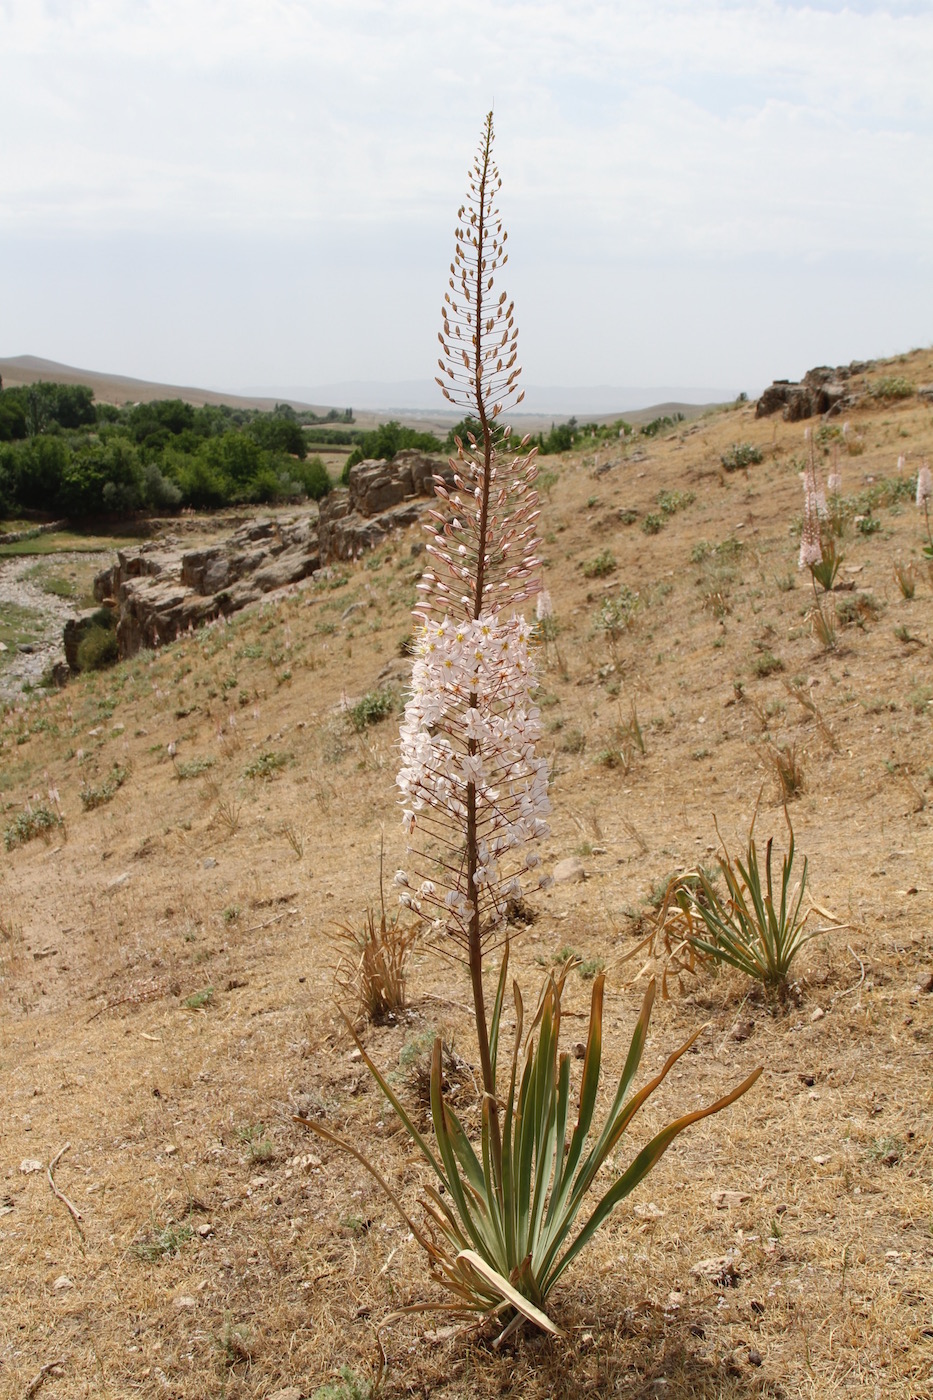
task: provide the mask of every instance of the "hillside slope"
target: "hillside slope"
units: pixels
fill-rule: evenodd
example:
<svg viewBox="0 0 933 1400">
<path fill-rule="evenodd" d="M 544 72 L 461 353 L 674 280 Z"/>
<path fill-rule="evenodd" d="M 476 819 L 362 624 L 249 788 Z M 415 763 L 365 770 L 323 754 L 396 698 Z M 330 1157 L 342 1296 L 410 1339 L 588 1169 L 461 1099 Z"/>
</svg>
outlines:
<svg viewBox="0 0 933 1400">
<path fill-rule="evenodd" d="M 797 570 L 803 425 L 754 419 L 752 405 L 710 415 L 659 438 L 541 461 L 545 571 L 558 631 L 539 659 L 554 815 L 543 866 L 577 853 L 587 878 L 530 894 L 534 922 L 515 934 L 516 969 L 529 1003 L 544 970 L 572 950 L 608 971 L 605 1060 L 619 1068 L 649 973 L 663 970 L 663 948 L 636 950 L 669 876 L 715 860 L 718 833 L 740 855 L 757 805 L 756 836 L 786 847 L 777 765 L 797 770 L 798 788 L 787 805 L 821 935 L 802 953 L 795 999 L 776 1013 L 736 974 L 702 969 L 657 1006 L 644 1068 L 649 1071 L 701 1023 L 709 1026 L 660 1094 L 650 1120 L 708 1102 L 763 1062 L 759 1085 L 733 1108 L 683 1136 L 553 1295 L 565 1343 L 522 1334 L 494 1353 L 490 1331 L 450 1328 L 415 1313 L 385 1327 L 385 1396 L 686 1397 L 933 1396 L 933 1196 L 931 1190 L 933 999 L 933 581 L 909 479 L 933 444 L 931 411 L 913 396 L 894 402 L 871 394 L 884 377 L 933 380 L 933 355 L 924 351 L 872 369 L 846 435 L 823 432 L 824 472 L 836 451 L 849 508 L 832 651 L 813 636 L 813 591 Z M 400 704 L 409 665 L 401 656 L 423 554 L 415 531 L 362 560 L 172 646 L 7 710 L 2 723 L 2 821 L 11 849 L 0 853 L 0 1074 L 4 1107 L 0 1239 L 0 1393 L 20 1394 L 43 1365 L 62 1359 L 49 1395 L 269 1397 L 285 1385 L 308 1397 L 343 1368 L 373 1378 L 377 1327 L 400 1307 L 439 1298 L 410 1236 L 360 1167 L 302 1135 L 291 1114 L 317 1114 L 364 1146 L 413 1207 L 421 1175 L 335 1011 L 334 928 L 379 905 L 380 841 L 387 873 L 405 859 L 394 792 L 397 716 L 370 725 L 361 698 L 388 691 Z M 466 1098 L 474 1053 L 465 974 L 423 941 L 417 946 L 408 1009 L 395 1024 L 363 1029 L 367 1048 L 417 1101 L 417 1064 L 436 1027 L 455 1045 Z M 572 974 L 564 1030 L 570 1046 L 585 1033 L 590 982 Z M 20 845 L 30 811 L 61 807 L 64 824 Z M 78 1223 L 50 1190 L 44 1167 L 68 1143 L 53 1178 L 82 1216 Z M 746 442 L 762 460 L 727 472 L 721 459 Z M 903 596 L 894 565 L 913 569 L 914 597 Z"/>
</svg>

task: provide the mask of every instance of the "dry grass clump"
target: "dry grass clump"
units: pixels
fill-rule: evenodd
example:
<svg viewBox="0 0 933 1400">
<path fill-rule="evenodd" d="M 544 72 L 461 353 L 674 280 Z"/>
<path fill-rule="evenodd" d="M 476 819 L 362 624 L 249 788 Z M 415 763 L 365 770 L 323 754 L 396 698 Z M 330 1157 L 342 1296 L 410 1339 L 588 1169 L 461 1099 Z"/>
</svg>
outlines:
<svg viewBox="0 0 933 1400">
<path fill-rule="evenodd" d="M 378 1024 L 394 1018 L 406 1005 L 408 967 L 420 928 L 420 922 L 404 918 L 400 908 L 388 919 L 384 901 L 378 921 L 374 909 L 368 908 L 358 924 L 348 923 L 338 924 L 335 934 L 342 955 L 336 971 L 337 983 L 344 996 L 349 999 L 354 1013 Z"/>
</svg>

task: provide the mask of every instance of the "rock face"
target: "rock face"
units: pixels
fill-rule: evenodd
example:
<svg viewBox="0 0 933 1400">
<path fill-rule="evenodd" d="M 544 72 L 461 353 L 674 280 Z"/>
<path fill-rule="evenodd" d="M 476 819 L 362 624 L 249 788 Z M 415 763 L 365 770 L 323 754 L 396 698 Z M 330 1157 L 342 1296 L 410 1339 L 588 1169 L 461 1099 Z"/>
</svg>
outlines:
<svg viewBox="0 0 933 1400">
<path fill-rule="evenodd" d="M 445 462 L 411 449 L 398 453 L 391 463 L 384 460 L 366 460 L 350 468 L 348 487 L 332 491 L 321 503 L 319 530 L 321 552 L 323 561 L 353 558 L 375 547 L 391 531 L 411 524 L 424 508 L 424 497 L 433 497 L 433 477 L 439 474 L 450 485 L 454 475 Z"/>
<path fill-rule="evenodd" d="M 445 463 L 416 451 L 400 452 L 393 461 L 365 461 L 350 469 L 348 488 L 334 489 L 320 504 L 287 519 L 257 519 L 239 528 L 223 543 L 186 551 L 174 537 L 118 552 L 116 563 L 95 578 L 94 597 L 119 608 L 116 630 L 120 657 L 132 656 L 141 648 L 170 642 L 185 631 L 238 610 L 266 594 L 302 580 L 333 560 L 354 558 L 378 545 L 391 531 L 413 523 L 433 496 L 433 477 L 436 472 L 452 483 L 452 473 Z M 80 619 L 65 640 L 69 665 L 76 670 L 76 651 L 88 619 Z"/>
<path fill-rule="evenodd" d="M 809 370 L 801 381 L 775 380 L 762 394 L 757 403 L 756 418 L 767 416 L 779 410 L 786 421 L 797 421 L 817 415 L 835 415 L 856 401 L 849 382 L 853 376 L 863 373 L 871 367 L 869 362 L 857 362 L 834 368 L 823 366 Z"/>
</svg>

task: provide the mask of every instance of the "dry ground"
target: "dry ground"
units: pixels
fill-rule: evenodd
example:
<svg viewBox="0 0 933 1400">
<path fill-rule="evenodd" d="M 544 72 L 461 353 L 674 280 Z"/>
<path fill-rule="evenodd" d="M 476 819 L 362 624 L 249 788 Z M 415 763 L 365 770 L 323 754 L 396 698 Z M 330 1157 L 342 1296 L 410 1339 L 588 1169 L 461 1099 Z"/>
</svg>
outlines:
<svg viewBox="0 0 933 1400">
<path fill-rule="evenodd" d="M 763 1078 L 735 1107 L 684 1135 L 556 1289 L 551 1310 L 568 1334 L 560 1343 L 523 1333 L 496 1353 L 492 1333 L 410 1316 L 385 1326 L 383 1395 L 575 1397 L 933 1397 L 933 992 L 933 668 L 932 587 L 914 503 L 888 491 L 873 534 L 847 529 L 838 647 L 822 650 L 807 618 L 812 596 L 796 569 L 803 431 L 740 408 L 682 425 L 664 438 L 542 461 L 546 571 L 560 630 L 541 666 L 555 817 L 544 864 L 578 852 L 589 878 L 532 895 L 536 921 L 515 939 L 515 958 L 527 998 L 559 953 L 570 948 L 608 968 L 606 1059 L 619 1067 L 650 969 L 629 956 L 670 873 L 714 860 L 717 830 L 739 850 L 763 784 L 756 833 L 785 842 L 774 752 L 794 748 L 804 785 L 789 807 L 819 923 L 840 925 L 803 951 L 795 1000 L 774 1015 L 738 976 L 703 973 L 656 1007 L 645 1070 L 705 1021 L 709 1027 L 664 1088 L 650 1119 L 705 1103 L 762 1063 Z M 291 1114 L 318 1114 L 362 1144 L 413 1202 L 421 1170 L 358 1059 L 333 1007 L 333 928 L 377 902 L 380 831 L 390 872 L 403 857 L 394 799 L 395 719 L 356 732 L 340 706 L 388 683 L 401 693 L 408 664 L 398 659 L 419 566 L 416 530 L 354 567 L 183 642 L 9 711 L 2 724 L 2 827 L 56 788 L 65 825 L 0 855 L 0 1396 L 24 1396 L 35 1377 L 43 1398 L 296 1395 L 362 1396 L 378 1365 L 377 1329 L 399 1306 L 437 1298 L 414 1243 L 360 1168 L 302 1133 Z M 410 975 L 410 1006 L 395 1025 L 363 1030 L 368 1049 L 415 1095 L 418 1052 L 438 1027 L 473 1061 L 466 978 L 422 945 Z M 913 398 L 893 404 L 869 400 L 849 417 L 859 455 L 842 454 L 843 490 L 854 497 L 933 447 L 931 411 Z M 612 650 L 593 617 L 623 583 L 640 593 L 634 624 Z M 590 983 L 573 973 L 567 995 L 569 1040 L 583 1034 Z M 641 528 L 662 490 L 695 493 L 654 535 Z M 918 353 L 874 372 L 933 381 L 933 355 Z M 746 440 L 764 451 L 748 472 L 722 472 L 720 454 Z M 620 763 L 633 702 L 647 749 Z M 905 600 L 892 574 L 895 561 L 916 561 L 916 595 Z M 588 580 L 582 567 L 609 550 L 617 570 Z M 52 1177 L 81 1220 L 52 1192 L 46 1167 L 67 1144 Z M 717 1282 L 693 1266 L 728 1256 Z"/>
</svg>

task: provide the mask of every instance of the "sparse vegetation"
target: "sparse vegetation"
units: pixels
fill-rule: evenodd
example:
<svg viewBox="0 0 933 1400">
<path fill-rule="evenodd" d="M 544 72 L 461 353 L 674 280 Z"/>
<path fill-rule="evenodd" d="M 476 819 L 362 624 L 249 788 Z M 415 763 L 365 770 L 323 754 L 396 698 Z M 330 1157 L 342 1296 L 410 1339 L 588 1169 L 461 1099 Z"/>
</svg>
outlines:
<svg viewBox="0 0 933 1400">
<path fill-rule="evenodd" d="M 730 472 L 744 469 L 751 465 L 759 464 L 762 460 L 762 453 L 759 448 L 748 442 L 733 443 L 728 450 L 721 455 L 720 462 L 725 471 Z"/>
<path fill-rule="evenodd" d="M 80 791 L 81 804 L 85 811 L 90 811 L 109 803 L 125 782 L 129 771 L 126 766 L 115 763 L 105 779 L 97 785 L 87 783 L 83 785 Z"/>
<path fill-rule="evenodd" d="M 40 837 L 48 836 L 55 829 L 63 826 L 63 820 L 60 813 L 47 804 L 40 802 L 28 806 L 9 823 L 4 832 L 4 845 L 7 852 Z"/>
<path fill-rule="evenodd" d="M 369 692 L 351 707 L 348 712 L 352 726 L 359 734 L 371 725 L 378 724 L 392 713 L 395 707 L 395 694 L 390 690 L 384 688 L 376 691 Z"/>
<path fill-rule="evenodd" d="M 767 1076 L 722 1126 L 699 1123 L 626 1204 L 622 1225 L 562 1276 L 547 1311 L 574 1343 L 515 1337 L 496 1352 L 490 1327 L 464 1333 L 418 1317 L 386 1318 L 414 1298 L 439 1301 L 414 1244 L 357 1164 L 304 1137 L 289 1112 L 316 1118 L 371 1146 L 383 1176 L 417 1199 L 435 1175 L 420 1165 L 333 1010 L 332 926 L 359 921 L 382 821 L 392 867 L 406 859 L 391 813 L 398 733 L 392 720 L 354 732 L 340 700 L 406 684 L 395 642 L 410 633 L 418 530 L 282 598 L 51 693 L 16 693 L 0 715 L 0 990 L 9 1096 L 7 1194 L 0 1190 L 4 1319 L 18 1343 L 5 1362 L 13 1393 L 23 1393 L 47 1359 L 70 1358 L 48 1389 L 66 1397 L 99 1374 L 119 1389 L 171 1388 L 182 1396 L 344 1385 L 371 1371 L 374 1328 L 389 1356 L 383 1389 L 456 1400 L 463 1389 L 541 1400 L 619 1380 L 635 1393 L 664 1378 L 702 1393 L 777 1384 L 789 1393 L 831 1392 L 854 1376 L 897 1396 L 922 1390 L 926 1315 L 915 1281 L 930 1239 L 916 1070 L 928 1049 L 925 830 L 933 800 L 926 523 L 914 500 L 930 410 L 916 395 L 891 410 L 871 399 L 854 408 L 848 437 L 813 434 L 842 460 L 845 561 L 821 606 L 838 628 L 834 651 L 813 636 L 811 579 L 797 570 L 787 522 L 801 509 L 795 465 L 803 425 L 751 421 L 719 412 L 650 441 L 636 434 L 608 449 L 622 460 L 594 481 L 592 440 L 579 436 L 560 464 L 540 525 L 561 645 L 536 648 L 554 817 L 539 871 L 546 882 L 558 860 L 582 851 L 587 881 L 528 886 L 537 923 L 510 922 L 510 973 L 524 986 L 526 1031 L 555 949 L 580 958 L 567 977 L 561 1028 L 575 1111 L 588 1043 L 587 1011 L 606 962 L 603 1063 L 620 1064 L 646 980 L 660 979 L 651 1027 L 659 1052 L 709 1023 L 645 1109 L 673 1088 L 692 1109 L 765 1062 Z M 704 824 L 715 809 L 739 877 L 755 790 L 766 784 L 756 831 L 759 882 L 767 914 L 766 835 L 772 835 L 773 907 L 780 916 L 785 839 L 773 749 L 795 748 L 805 794 L 788 805 L 797 838 L 786 908 L 796 908 L 805 851 L 804 938 L 780 992 L 695 947 L 671 965 L 662 938 L 636 952 L 657 921 L 646 894 L 703 866 L 728 915 L 731 900 Z M 480 1077 L 461 969 L 435 955 L 430 926 L 406 967 L 406 1007 L 361 1029 L 365 1051 L 389 1067 L 418 1050 L 391 1086 L 428 1134 L 434 1034 L 444 1033 L 443 1093 L 468 1135 L 481 1135 Z M 643 595 L 611 646 L 593 617 L 622 579 Z M 40 634 L 39 618 L 2 611 L 3 678 Z M 759 472 L 717 474 L 720 456 L 747 431 L 767 444 Z M 728 1252 L 743 1231 L 734 1289 L 693 1278 L 693 1263 Z M 618 729 L 636 690 L 647 755 L 626 758 Z M 85 816 L 81 789 L 104 785 L 115 763 L 130 774 L 114 801 Z M 44 1171 L 66 1138 L 72 1144 L 53 1177 L 81 1214 L 87 1256 Z M 244 768 L 265 752 L 290 755 L 271 783 L 245 780 Z M 933 382 L 933 353 L 886 367 L 917 384 Z M 608 550 L 616 573 L 588 582 L 580 565 Z M 333 1328 L 325 1318 L 346 1278 L 358 1292 Z M 697 491 L 691 508 L 665 515 L 659 492 Z M 350 599 L 369 602 L 351 640 L 340 617 Z M 54 576 L 68 577 L 41 535 L 32 546 Z M 621 522 L 664 515 L 657 541 Z M 507 996 L 501 1057 L 511 1056 L 515 1003 Z M 750 666 L 768 650 L 786 669 L 754 678 Z M 635 1092 L 657 1072 L 651 1040 Z M 869 510 L 882 528 L 863 536 L 852 521 Z M 914 575 L 912 600 L 897 581 L 896 562 Z M 693 932 L 711 944 L 711 931 L 692 907 Z M 751 1368 L 739 1341 L 759 1348 L 764 1364 Z M 18 1164 L 33 1157 L 44 1170 L 21 1177 Z"/>
<path fill-rule="evenodd" d="M 761 982 L 773 996 L 785 992 L 791 965 L 801 948 L 815 936 L 819 929 L 805 930 L 806 914 L 801 914 L 807 875 L 807 862 L 805 858 L 797 885 L 790 885 L 795 851 L 793 830 L 788 818 L 789 846 L 782 862 L 779 902 L 776 898 L 772 875 L 772 837 L 766 844 L 763 881 L 753 834 L 749 833 L 745 861 L 724 851 L 718 862 L 729 895 L 723 899 L 706 872 L 700 869 L 690 882 L 681 882 L 675 895 L 682 910 L 695 918 L 703 931 L 688 934 L 691 947 L 715 961 L 732 965 L 753 979 Z"/>
</svg>

